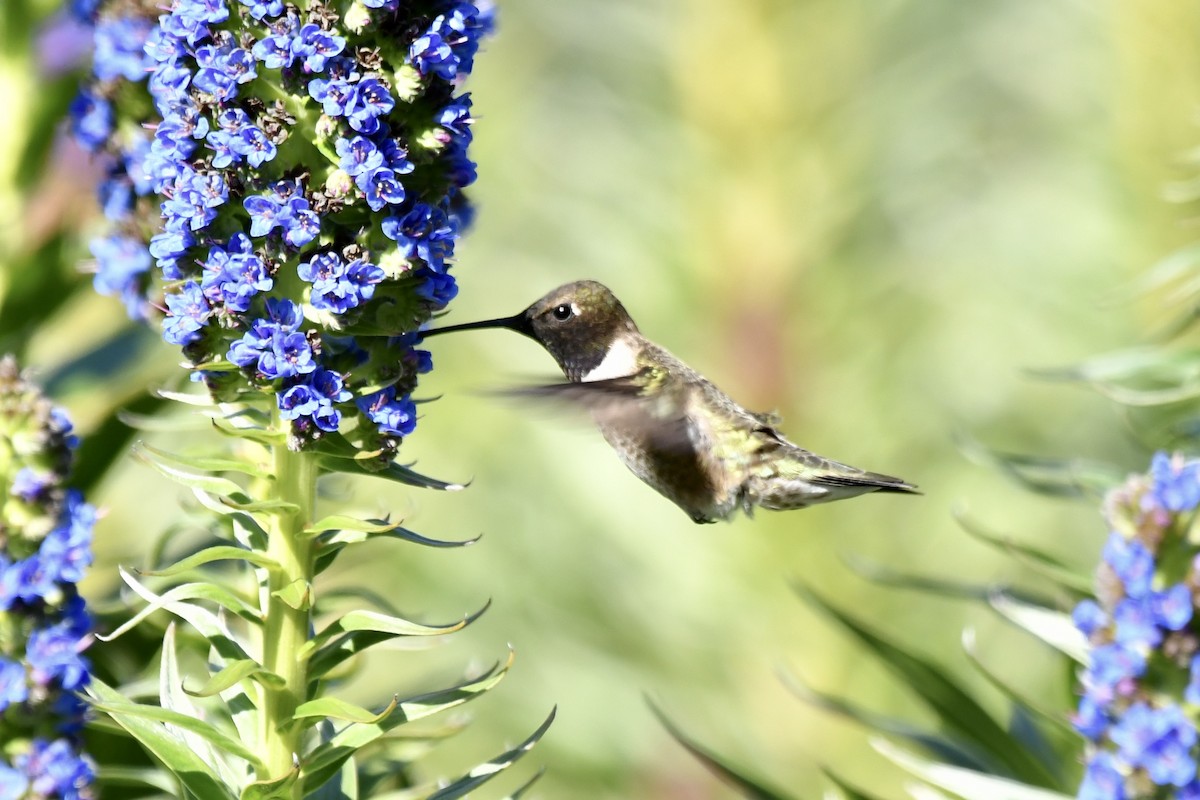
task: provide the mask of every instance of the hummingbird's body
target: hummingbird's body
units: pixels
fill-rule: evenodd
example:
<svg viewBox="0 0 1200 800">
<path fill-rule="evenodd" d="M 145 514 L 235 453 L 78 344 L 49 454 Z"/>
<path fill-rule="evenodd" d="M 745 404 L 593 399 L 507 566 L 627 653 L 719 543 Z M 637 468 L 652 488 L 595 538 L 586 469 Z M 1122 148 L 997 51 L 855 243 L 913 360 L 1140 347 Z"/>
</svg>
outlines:
<svg viewBox="0 0 1200 800">
<path fill-rule="evenodd" d="M 756 506 L 772 510 L 789 510 L 875 491 L 915 493 L 916 488 L 900 479 L 865 471 L 818 456 L 791 443 L 776 430 L 777 418 L 745 410 L 716 386 L 660 346 L 645 338 L 610 291 L 594 281 L 581 281 L 558 288 L 515 317 L 437 329 L 426 334 L 482 327 L 508 327 L 538 340 L 558 362 L 570 382 L 524 390 L 520 393 L 564 397 L 589 409 L 603 435 L 631 471 L 699 523 L 727 519 L 739 508 L 750 514 Z"/>
</svg>

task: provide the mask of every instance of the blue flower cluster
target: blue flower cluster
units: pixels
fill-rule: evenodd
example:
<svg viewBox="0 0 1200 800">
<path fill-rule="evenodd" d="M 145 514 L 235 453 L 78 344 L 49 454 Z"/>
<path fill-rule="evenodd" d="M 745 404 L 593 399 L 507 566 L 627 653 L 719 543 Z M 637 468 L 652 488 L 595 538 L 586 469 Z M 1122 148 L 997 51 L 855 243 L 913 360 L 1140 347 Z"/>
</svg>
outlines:
<svg viewBox="0 0 1200 800">
<path fill-rule="evenodd" d="M 472 216 L 462 190 L 476 179 L 468 154 L 472 124 L 470 95 L 457 93 L 492 25 L 490 8 L 462 0 L 311 2 L 300 6 L 281 0 L 170 0 L 156 18 L 144 14 L 148 4 L 76 1 L 96 26 L 93 76 L 70 110 L 77 140 L 109 163 L 100 201 L 113 229 L 92 243 L 98 291 L 119 295 L 134 318 L 162 319 L 163 337 L 181 348 L 202 379 L 220 400 L 273 394 L 280 418 L 290 421 L 293 447 L 301 448 L 337 432 L 377 452 L 390 452 L 415 424 L 411 394 L 427 357 L 402 333 L 414 331 L 458 293 L 451 269 L 456 241 Z"/>
<path fill-rule="evenodd" d="M 89 663 L 82 653 L 90 640 L 90 619 L 75 586 L 91 561 L 91 544 L 95 513 L 78 492 L 63 486 L 78 443 L 68 419 L 20 376 L 13 358 L 0 359 L 0 743 L 0 798 L 89 798 L 95 768 L 82 752 L 79 739 L 85 708 L 77 696 L 89 679 Z"/>
<path fill-rule="evenodd" d="M 1079 677 L 1083 693 L 1072 722 L 1089 741 L 1086 770 L 1078 795 L 1081 800 L 1121 800 L 1158 796 L 1158 791 L 1169 791 L 1173 797 L 1200 800 L 1196 712 L 1200 705 L 1200 639 L 1197 635 L 1196 599 L 1200 594 L 1200 559 L 1185 534 L 1200 503 L 1200 462 L 1160 453 L 1154 456 L 1149 475 L 1135 476 L 1108 496 L 1105 513 L 1110 529 L 1097 575 L 1097 600 L 1083 600 L 1073 611 L 1073 621 L 1090 642 L 1089 662 Z"/>
</svg>

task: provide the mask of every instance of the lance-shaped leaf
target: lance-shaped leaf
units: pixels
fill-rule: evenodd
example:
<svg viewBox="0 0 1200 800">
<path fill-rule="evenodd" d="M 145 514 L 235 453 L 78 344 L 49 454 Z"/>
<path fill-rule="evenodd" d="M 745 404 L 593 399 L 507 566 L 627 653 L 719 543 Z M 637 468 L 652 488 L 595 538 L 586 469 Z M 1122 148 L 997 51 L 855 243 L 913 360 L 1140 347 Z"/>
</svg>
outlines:
<svg viewBox="0 0 1200 800">
<path fill-rule="evenodd" d="M 1053 785 L 1055 779 L 1042 764 L 1013 739 L 970 694 L 931 663 L 882 638 L 798 582 L 794 587 L 802 598 L 837 622 L 875 655 L 937 714 L 943 725 L 955 735 L 996 761 L 997 765 L 1014 777 L 1043 786 Z"/>
<path fill-rule="evenodd" d="M 210 766 L 179 739 L 169 733 L 163 723 L 135 714 L 115 713 L 111 715 L 115 722 L 175 774 L 186 789 L 199 800 L 235 800 L 236 794 L 221 782 Z M 119 708 L 135 705 L 118 692 L 93 675 L 87 685 L 87 692 L 94 704 L 104 704 Z"/>
<path fill-rule="evenodd" d="M 159 701 L 162 708 L 205 724 L 202 710 L 183 689 L 183 681 L 179 669 L 175 638 L 175 623 L 167 627 L 161 652 L 159 687 Z M 207 763 L 214 765 L 224 784 L 228 786 L 240 786 L 248 777 L 245 762 L 234 762 L 230 751 L 216 749 L 209 738 L 201 733 L 194 732 L 191 727 L 168 724 L 167 729 L 179 738 Z"/>
<path fill-rule="evenodd" d="M 482 535 L 464 540 L 441 540 L 423 536 L 403 527 L 401 523 L 392 523 L 387 520 L 365 520 L 345 515 L 332 515 L 322 519 L 305 530 L 305 534 L 316 537 L 321 535 L 323 548 L 334 544 L 353 544 L 375 537 L 397 538 L 432 547 L 447 548 L 468 546 L 478 541 Z"/>
<path fill-rule="evenodd" d="M 278 563 L 262 553 L 239 547 L 227 545 L 219 545 L 207 548 L 184 558 L 167 567 L 155 570 L 138 570 L 141 575 L 160 577 L 172 577 L 189 571 L 203 565 L 217 561 L 228 560 L 238 560 L 271 570 L 278 569 Z"/>
<path fill-rule="evenodd" d="M 239 800 L 292 800 L 295 796 L 293 789 L 299 777 L 299 768 L 294 768 L 281 777 L 271 780 L 254 782 L 246 786 L 241 793 Z"/>
<path fill-rule="evenodd" d="M 845 800 L 879 800 L 875 796 L 868 794 L 852 785 L 838 774 L 830 770 L 822 769 L 822 772 L 829 781 L 834 784 L 837 790 L 835 797 L 839 797 Z M 825 798 L 829 798 L 828 792 Z"/>
<path fill-rule="evenodd" d="M 200 599 L 212 602 L 246 620 L 257 624 L 262 622 L 259 611 L 223 587 L 216 584 L 195 582 L 177 586 L 160 595 L 150 590 L 122 567 L 118 570 L 125 583 L 149 604 L 108 635 L 97 636 L 102 641 L 112 641 L 158 610 L 165 610 L 188 621 L 207 638 L 230 635 L 217 621 L 215 615 L 200 607 L 184 601 Z"/>
<path fill-rule="evenodd" d="M 974 538 L 1010 556 L 1045 577 L 1078 593 L 1089 594 L 1092 590 L 1093 580 L 1090 576 L 1081 574 L 1058 559 L 1033 546 L 1016 541 L 1012 537 L 992 532 L 971 519 L 962 508 L 954 510 L 955 519 L 963 530 Z"/>
<path fill-rule="evenodd" d="M 107 636 L 97 635 L 101 641 L 111 641 L 130 629 L 156 610 L 165 610 L 185 620 L 203 636 L 225 658 L 231 660 L 244 660 L 249 658 L 240 644 L 234 639 L 221 618 L 207 609 L 184 600 L 189 598 L 210 599 L 214 593 L 233 596 L 212 584 L 194 583 L 176 587 L 160 596 L 144 586 L 121 567 L 120 575 L 131 589 L 150 604 Z"/>
<path fill-rule="evenodd" d="M 861 557 L 852 555 L 841 555 L 843 562 L 855 573 L 872 582 L 880 585 L 909 590 L 955 599 L 973 600 L 986 602 L 997 590 L 995 586 L 970 583 L 934 577 L 906 573 Z M 1028 598 L 1029 602 L 1045 602 L 1041 597 L 1020 593 Z M 1017 591 L 1006 588 L 1005 590 L 1017 595 Z"/>
<path fill-rule="evenodd" d="M 1081 736 L 1072 726 L 1067 723 L 1065 715 L 1048 710 L 1024 696 L 1000 678 L 982 662 L 975 645 L 975 635 L 973 629 L 967 628 L 962 633 L 962 647 L 971 662 L 988 681 L 994 687 L 1011 700 L 1014 704 L 1027 710 L 1050 725 L 1058 733 L 1068 736 L 1073 739 L 1077 739 Z"/>
<path fill-rule="evenodd" d="M 422 625 L 399 617 L 366 610 L 354 610 L 340 617 L 301 647 L 298 658 L 309 658 L 309 678 L 318 678 L 340 663 L 374 645 L 397 637 L 445 635 L 465 628 L 490 608 L 490 600 L 484 607 L 455 623 L 441 626 Z"/>
<path fill-rule="evenodd" d="M 214 674 L 197 689 L 191 690 L 184 685 L 183 691 L 193 697 L 207 697 L 219 694 L 243 680 L 252 679 L 268 688 L 277 689 L 284 688 L 285 682 L 282 678 L 251 659 L 244 659 L 231 662 Z"/>
<path fill-rule="evenodd" d="M 737 790 L 746 797 L 755 800 L 788 800 L 788 796 L 767 787 L 758 780 L 748 776 L 741 770 L 728 765 L 710 750 L 696 743 L 689 737 L 655 704 L 647 698 L 647 704 L 660 723 L 675 740 L 717 777 Z"/>
<path fill-rule="evenodd" d="M 170 774 L 160 769 L 118 766 L 102 764 L 97 768 L 97 783 L 103 787 L 134 787 L 138 789 L 153 788 L 163 792 L 165 796 L 178 796 L 179 784 Z M 124 729 L 114 723 L 116 730 L 124 732 Z"/>
<path fill-rule="evenodd" d="M 400 701 L 388 716 L 375 723 L 352 723 L 315 749 L 302 761 L 303 784 L 307 792 L 325 783 L 361 748 L 376 741 L 390 731 L 406 723 L 427 717 L 458 706 L 486 693 L 501 681 L 511 668 L 514 656 L 511 650 L 507 662 L 499 670 L 494 667 L 482 676 L 445 689 L 416 696 Z"/>
<path fill-rule="evenodd" d="M 902 719 L 875 712 L 842 698 L 816 690 L 804 681 L 794 671 L 782 674 L 783 684 L 804 701 L 817 708 L 852 721 L 872 731 L 884 733 L 906 739 L 924 748 L 939 758 L 950 763 L 973 768 L 986 768 L 987 757 L 969 745 L 922 729 Z"/>
<path fill-rule="evenodd" d="M 381 711 L 375 712 L 337 698 L 326 696 L 303 703 L 296 709 L 292 719 L 299 721 L 307 721 L 313 718 L 330 719 L 368 724 L 373 724 L 387 717 L 399 703 L 398 697 L 393 697 L 392 701 Z"/>
<path fill-rule="evenodd" d="M 226 495 L 239 493 L 243 491 L 242 487 L 229 479 L 210 474 L 201 470 L 188 467 L 179 459 L 149 446 L 139 441 L 133 448 L 133 456 L 138 460 L 151 466 L 161 474 L 182 485 L 195 489 L 199 489 L 218 495 Z"/>
<path fill-rule="evenodd" d="M 883 739 L 871 739 L 872 746 L 885 757 L 909 773 L 935 786 L 971 800 L 1071 800 L 1070 796 L 1029 785 L 1005 778 L 929 761 L 910 753 Z"/>
<path fill-rule="evenodd" d="M 1106 397 L 1127 406 L 1158 406 L 1190 400 L 1200 396 L 1200 375 L 1195 368 L 1200 352 L 1194 349 L 1171 350 L 1161 347 L 1145 347 L 1109 353 L 1071 367 L 1039 371 L 1035 374 L 1046 379 L 1084 383 Z"/>
<path fill-rule="evenodd" d="M 971 459 L 993 468 L 1034 492 L 1053 496 L 1086 498 L 1092 500 L 1102 497 L 1110 488 L 1118 484 L 1125 477 L 1122 472 L 1108 465 L 1077 459 L 1056 459 L 995 451 L 960 433 L 955 438 L 960 449 Z"/>
<path fill-rule="evenodd" d="M 1028 603 L 1001 592 L 996 592 L 989 599 L 991 606 L 1004 617 L 1079 663 L 1086 664 L 1088 660 L 1088 644 L 1086 638 L 1074 625 L 1069 615 L 1043 606 Z"/>
<path fill-rule="evenodd" d="M 210 428 L 210 422 L 203 417 L 192 413 L 180 414 L 168 414 L 154 415 L 137 413 L 126 408 L 118 411 L 115 416 L 123 425 L 134 430 L 146 433 L 173 433 L 190 432 Z"/>
<path fill-rule="evenodd" d="M 464 796 L 509 768 L 533 748 L 548 730 L 556 716 L 556 707 L 550 713 L 543 723 L 525 740 L 519 745 L 472 769 L 462 777 L 429 796 L 429 800 L 453 800 Z"/>
<path fill-rule="evenodd" d="M 213 427 L 218 431 L 228 436 L 254 441 L 267 446 L 278 446 L 286 444 L 286 434 L 267 428 L 248 423 L 238 424 L 236 420 L 217 417 L 211 420 Z"/>
</svg>

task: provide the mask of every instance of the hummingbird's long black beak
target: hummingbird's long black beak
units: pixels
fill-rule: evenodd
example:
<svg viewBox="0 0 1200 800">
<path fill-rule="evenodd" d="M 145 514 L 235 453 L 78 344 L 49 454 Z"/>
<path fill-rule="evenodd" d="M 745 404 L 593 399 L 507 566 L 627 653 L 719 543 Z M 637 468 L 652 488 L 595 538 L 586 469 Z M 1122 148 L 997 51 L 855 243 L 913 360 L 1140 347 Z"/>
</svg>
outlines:
<svg viewBox="0 0 1200 800">
<path fill-rule="evenodd" d="M 477 329 L 485 329 L 506 328 L 531 337 L 533 336 L 533 329 L 527 315 L 523 312 L 511 317 L 453 325 L 425 331 L 420 334 L 422 338 L 437 334 Z"/>
</svg>

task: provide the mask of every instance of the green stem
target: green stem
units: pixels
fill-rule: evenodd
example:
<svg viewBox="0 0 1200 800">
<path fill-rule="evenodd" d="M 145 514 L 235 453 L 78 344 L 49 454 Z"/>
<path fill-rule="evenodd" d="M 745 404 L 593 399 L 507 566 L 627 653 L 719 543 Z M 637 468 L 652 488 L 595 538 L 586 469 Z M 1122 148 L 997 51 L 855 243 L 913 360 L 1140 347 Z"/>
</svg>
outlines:
<svg viewBox="0 0 1200 800">
<path fill-rule="evenodd" d="M 299 512 L 276 514 L 268 533 L 268 554 L 280 567 L 270 570 L 264 612 L 263 666 L 283 679 L 282 688 L 265 688 L 261 713 L 260 747 L 268 772 L 259 779 L 279 779 L 292 770 L 294 756 L 300 749 L 300 727 L 292 722 L 295 709 L 307 699 L 307 663 L 297 655 L 310 634 L 310 610 L 308 602 L 296 602 L 295 596 L 308 597 L 313 577 L 313 560 L 310 542 L 303 532 L 312 519 L 317 471 L 311 455 L 291 451 L 283 444 L 274 446 L 275 498 L 296 505 Z M 293 793 L 299 798 L 300 787 L 297 782 Z M 277 418 L 277 424 L 284 428 L 288 423 Z"/>
</svg>

